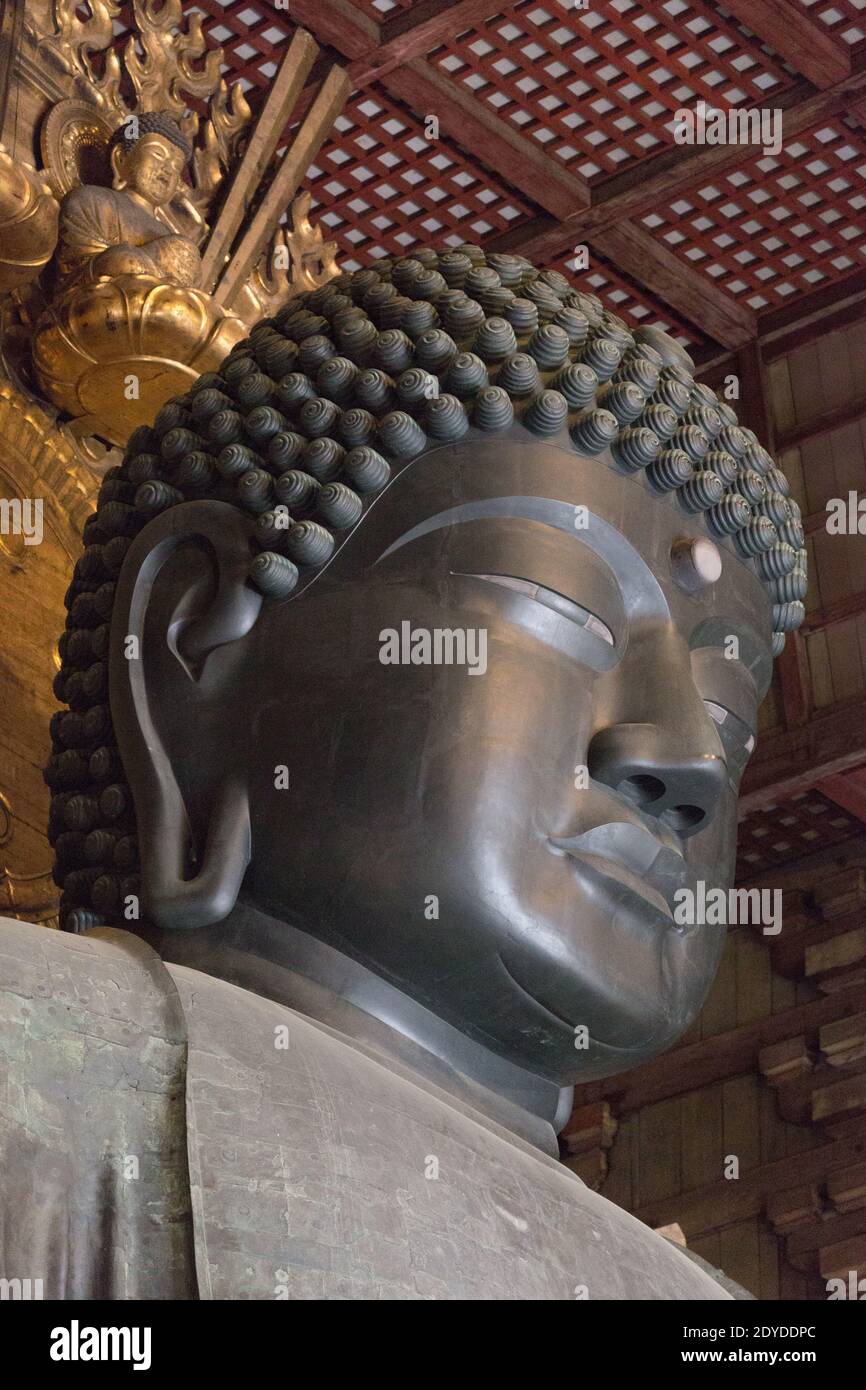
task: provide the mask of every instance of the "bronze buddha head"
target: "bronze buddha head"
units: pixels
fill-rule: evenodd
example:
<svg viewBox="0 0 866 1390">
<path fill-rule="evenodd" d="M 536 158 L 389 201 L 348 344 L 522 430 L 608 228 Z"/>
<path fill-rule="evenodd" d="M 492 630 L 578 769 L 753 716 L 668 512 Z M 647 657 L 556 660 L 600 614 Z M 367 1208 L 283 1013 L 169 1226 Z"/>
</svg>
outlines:
<svg viewBox="0 0 866 1390">
<path fill-rule="evenodd" d="M 184 960 L 216 971 L 215 940 L 255 953 L 273 971 L 296 960 L 297 940 L 317 941 L 517 1068 L 558 1085 L 626 1068 L 671 1044 L 698 1014 L 717 967 L 725 928 L 674 921 L 674 893 L 701 882 L 726 888 L 733 873 L 738 782 L 754 744 L 756 711 L 787 629 L 801 621 L 805 581 L 802 525 L 782 474 L 728 405 L 695 381 L 684 350 L 664 333 L 631 330 L 558 274 L 470 247 L 380 264 L 299 298 L 130 441 L 124 465 L 108 477 L 75 574 L 57 692 L 72 712 L 55 717 L 52 822 L 68 928 L 109 922 L 142 927 L 169 952 L 182 937 Z M 253 945 L 244 939 L 243 903 L 269 923 Z"/>
</svg>

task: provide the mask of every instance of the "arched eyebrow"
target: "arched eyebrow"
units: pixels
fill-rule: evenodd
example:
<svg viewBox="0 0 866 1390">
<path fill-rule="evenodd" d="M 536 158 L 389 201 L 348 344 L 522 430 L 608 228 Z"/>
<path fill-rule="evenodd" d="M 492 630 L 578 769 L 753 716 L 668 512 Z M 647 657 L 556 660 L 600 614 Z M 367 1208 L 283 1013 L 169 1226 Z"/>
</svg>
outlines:
<svg viewBox="0 0 866 1390">
<path fill-rule="evenodd" d="M 382 552 L 375 562 L 379 563 L 407 544 L 423 536 L 447 527 L 481 519 L 500 518 L 531 520 L 568 534 L 578 544 L 586 546 L 605 563 L 615 578 L 630 618 L 669 617 L 669 608 L 665 595 L 654 574 L 640 554 L 614 526 L 588 509 L 553 499 L 529 496 L 512 496 L 485 499 L 461 504 L 431 516 L 402 535 Z M 587 525 L 575 526 L 579 509 Z"/>
</svg>

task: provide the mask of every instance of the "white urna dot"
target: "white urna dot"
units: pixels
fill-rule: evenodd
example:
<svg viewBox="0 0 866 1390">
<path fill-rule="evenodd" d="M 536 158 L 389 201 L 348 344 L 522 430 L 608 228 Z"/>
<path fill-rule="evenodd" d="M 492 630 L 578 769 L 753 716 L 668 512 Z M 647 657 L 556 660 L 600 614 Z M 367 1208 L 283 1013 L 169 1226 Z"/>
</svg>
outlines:
<svg viewBox="0 0 866 1390">
<path fill-rule="evenodd" d="M 677 541 L 672 548 L 671 559 L 672 569 L 676 582 L 687 591 L 693 592 L 713 584 L 720 578 L 722 571 L 722 557 L 716 545 L 708 537 Z"/>
</svg>

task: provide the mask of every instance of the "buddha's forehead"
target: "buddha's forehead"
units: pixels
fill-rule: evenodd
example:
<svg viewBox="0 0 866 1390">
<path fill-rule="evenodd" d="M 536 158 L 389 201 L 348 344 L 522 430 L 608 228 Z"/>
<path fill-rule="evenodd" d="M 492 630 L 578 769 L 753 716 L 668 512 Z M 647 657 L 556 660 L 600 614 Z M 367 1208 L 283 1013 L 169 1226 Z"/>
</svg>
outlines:
<svg viewBox="0 0 866 1390">
<path fill-rule="evenodd" d="M 156 152 L 168 157 L 180 164 L 184 162 L 183 152 L 170 140 L 165 136 L 157 132 L 151 132 L 142 136 L 129 147 L 129 154 L 151 152 Z"/>
<path fill-rule="evenodd" d="M 691 592 L 677 579 L 671 559 L 675 550 L 692 541 L 707 544 L 710 535 L 700 514 L 689 514 L 675 498 L 654 493 L 643 474 L 629 477 L 610 460 L 579 458 L 566 443 L 536 441 L 517 430 L 499 438 L 468 439 L 427 452 L 402 470 L 370 508 L 361 526 L 332 564 L 328 580 L 399 575 L 416 582 L 471 563 L 475 552 L 479 564 L 526 566 L 543 555 L 548 566 L 545 579 L 540 574 L 520 576 L 550 583 L 550 565 L 559 566 L 563 585 L 590 567 L 616 589 L 630 618 L 672 620 L 689 634 L 703 622 L 721 631 L 727 622 L 735 632 L 746 627 L 769 652 L 772 613 L 766 590 L 752 563 L 739 555 L 731 542 L 713 538 L 722 562 L 720 578 Z"/>
</svg>

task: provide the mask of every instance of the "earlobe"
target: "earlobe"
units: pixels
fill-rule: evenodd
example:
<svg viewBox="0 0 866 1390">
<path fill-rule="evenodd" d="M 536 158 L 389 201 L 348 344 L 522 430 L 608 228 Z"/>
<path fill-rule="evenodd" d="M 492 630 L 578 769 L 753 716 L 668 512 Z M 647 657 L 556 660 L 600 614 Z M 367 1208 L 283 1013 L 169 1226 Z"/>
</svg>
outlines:
<svg viewBox="0 0 866 1390">
<path fill-rule="evenodd" d="M 126 180 L 122 177 L 121 168 L 123 153 L 122 146 L 118 145 L 112 150 L 110 157 L 110 162 L 112 174 L 112 185 L 114 189 L 121 190 L 126 187 Z"/>
<path fill-rule="evenodd" d="M 156 692 L 148 689 L 148 662 L 142 658 L 147 620 L 160 609 L 154 593 L 163 569 L 182 545 L 194 544 L 207 555 L 216 582 L 206 590 L 195 577 L 173 609 L 161 637 L 190 680 L 199 681 L 211 652 L 248 634 L 261 611 L 262 596 L 247 583 L 251 546 L 251 524 L 234 507 L 217 501 L 185 502 L 149 522 L 130 547 L 117 587 L 111 632 L 110 691 L 112 716 L 136 811 L 145 917 L 161 929 L 192 929 L 221 921 L 233 908 L 251 855 L 250 819 L 246 787 L 237 773 L 228 772 L 216 786 L 202 830 L 194 877 L 189 877 L 193 836 L 185 800 L 153 714 Z M 153 642 L 152 621 L 147 640 Z"/>
</svg>

